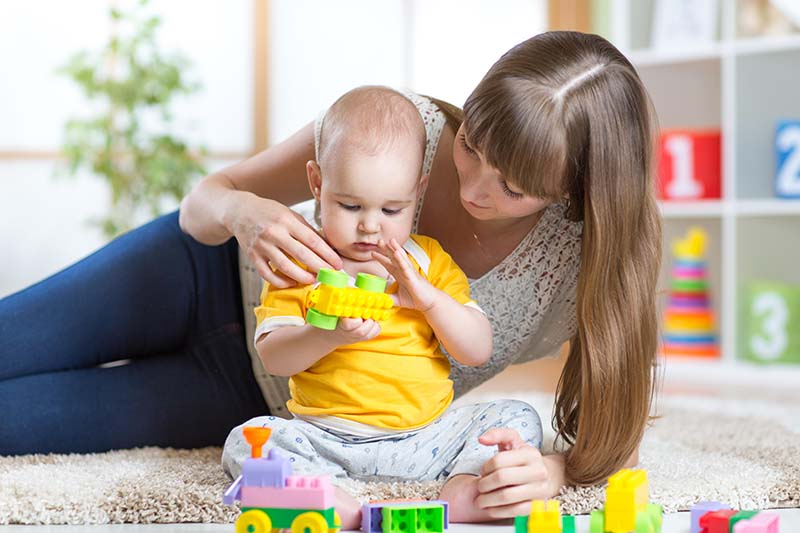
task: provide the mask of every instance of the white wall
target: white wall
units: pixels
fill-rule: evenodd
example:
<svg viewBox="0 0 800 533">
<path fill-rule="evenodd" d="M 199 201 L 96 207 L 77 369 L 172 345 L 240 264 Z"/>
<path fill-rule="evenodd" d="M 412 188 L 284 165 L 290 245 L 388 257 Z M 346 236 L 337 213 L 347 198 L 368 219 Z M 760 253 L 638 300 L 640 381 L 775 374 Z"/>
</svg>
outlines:
<svg viewBox="0 0 800 533">
<path fill-rule="evenodd" d="M 346 90 L 365 83 L 407 87 L 460 105 L 494 60 L 514 44 L 546 28 L 546 5 L 542 0 L 271 0 L 268 16 L 270 37 L 268 65 L 269 140 L 276 143 L 309 121 Z M 77 49 L 99 49 L 110 33 L 106 13 L 110 0 L 66 2 L 59 0 L 5 0 L 0 3 L 0 152 L 19 150 L 56 152 L 61 144 L 64 120 L 87 113 L 88 105 L 70 81 L 54 72 Z M 161 42 L 166 50 L 178 49 L 193 62 L 192 76 L 204 84 L 201 93 L 177 102 L 174 108 L 179 123 L 178 133 L 217 152 L 247 153 L 252 143 L 252 68 L 253 28 L 251 0 L 172 0 L 151 2 L 151 8 L 162 16 Z M 55 160 L 12 160 L 0 158 L 0 297 L 20 289 L 85 256 L 103 243 L 103 238 L 83 221 L 104 212 L 108 199 L 102 182 L 86 174 L 75 180 L 53 179 Z M 208 166 L 211 171 L 232 161 L 211 161 Z M 123 5 L 132 0 L 114 0 Z"/>
<path fill-rule="evenodd" d="M 65 2 L 58 0 L 10 0 L 0 3 L 0 151 L 57 152 L 61 144 L 65 119 L 86 116 L 91 108 L 71 81 L 55 72 L 75 52 L 82 49 L 99 50 L 106 41 L 111 27 L 107 19 L 108 0 Z M 203 144 L 212 151 L 246 153 L 252 144 L 252 37 L 251 0 L 238 0 L 229 2 L 174 0 L 151 3 L 151 11 L 162 16 L 160 35 L 164 50 L 179 51 L 193 62 L 189 77 L 200 80 L 203 86 L 200 92 L 175 102 L 176 133 L 195 144 Z M 101 181 L 84 173 L 77 179 L 53 179 L 58 162 L 52 159 L 32 160 L 0 159 L 0 297 L 22 288 L 70 264 L 104 244 L 104 238 L 84 221 L 106 211 L 108 192 Z M 231 162 L 212 161 L 207 166 L 212 169 Z"/>
</svg>

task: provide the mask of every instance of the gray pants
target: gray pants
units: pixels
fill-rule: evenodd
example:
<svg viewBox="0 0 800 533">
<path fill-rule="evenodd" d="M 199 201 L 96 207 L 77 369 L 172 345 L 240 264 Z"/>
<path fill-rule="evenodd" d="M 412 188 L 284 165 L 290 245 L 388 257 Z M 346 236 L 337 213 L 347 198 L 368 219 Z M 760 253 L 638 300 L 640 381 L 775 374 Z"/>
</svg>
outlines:
<svg viewBox="0 0 800 533">
<path fill-rule="evenodd" d="M 481 445 L 477 438 L 491 428 L 514 428 L 528 444 L 541 449 L 543 432 L 540 419 L 535 409 L 525 402 L 514 400 L 501 400 L 449 409 L 436 421 L 413 433 L 367 438 L 342 436 L 299 419 L 288 420 L 272 416 L 256 417 L 231 431 L 224 445 L 222 464 L 224 471 L 233 478 L 239 475 L 244 458 L 250 457 L 250 449 L 241 432 L 244 426 L 272 427 L 271 436 L 264 448 L 264 452 L 273 447 L 277 448 L 291 461 L 294 474 L 311 475 L 329 474 L 334 477 L 368 478 L 372 480 L 408 480 L 423 481 L 443 479 L 458 474 L 479 474 L 481 466 L 496 453 L 496 447 Z"/>
</svg>

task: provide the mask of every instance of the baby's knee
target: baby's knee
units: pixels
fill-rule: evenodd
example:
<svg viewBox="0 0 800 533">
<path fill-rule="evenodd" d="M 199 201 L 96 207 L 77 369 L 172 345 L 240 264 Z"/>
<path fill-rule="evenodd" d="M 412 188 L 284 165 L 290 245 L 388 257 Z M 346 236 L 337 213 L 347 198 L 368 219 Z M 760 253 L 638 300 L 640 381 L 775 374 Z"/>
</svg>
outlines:
<svg viewBox="0 0 800 533">
<path fill-rule="evenodd" d="M 501 407 L 503 422 L 502 427 L 508 427 L 516 430 L 524 441 L 533 446 L 541 448 L 543 437 L 543 431 L 541 419 L 535 408 L 526 402 L 518 400 L 504 400 Z"/>
</svg>

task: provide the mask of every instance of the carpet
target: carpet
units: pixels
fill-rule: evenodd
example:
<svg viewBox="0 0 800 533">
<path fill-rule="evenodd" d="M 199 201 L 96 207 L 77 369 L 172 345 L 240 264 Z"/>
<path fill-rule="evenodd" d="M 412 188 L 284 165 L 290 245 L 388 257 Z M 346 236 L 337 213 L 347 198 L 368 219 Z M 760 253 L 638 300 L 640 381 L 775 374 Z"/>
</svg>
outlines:
<svg viewBox="0 0 800 533">
<path fill-rule="evenodd" d="M 664 397 L 657 406 L 658 417 L 646 433 L 640 452 L 641 467 L 648 470 L 652 501 L 663 504 L 667 511 L 685 510 L 698 500 L 709 499 L 727 502 L 735 508 L 800 507 L 800 409 L 797 404 L 764 394 L 748 398 L 683 394 Z M 200 522 L 227 523 L 234 521 L 238 511 L 221 503 L 221 494 L 229 483 L 219 466 L 220 449 L 177 450 L 154 447 L 87 455 L 34 455 L 0 458 L 0 524 L 76 524 Z M 367 483 L 345 479 L 340 484 L 361 499 L 436 497 L 439 483 Z M 585 513 L 603 504 L 603 486 L 565 489 L 559 497 L 564 513 Z M 548 420 L 553 396 L 541 394 L 512 395 L 507 396 L 527 400 Z M 552 446 L 552 434 L 546 436 L 545 447 Z M 486 400 L 472 396 L 469 401 Z"/>
</svg>

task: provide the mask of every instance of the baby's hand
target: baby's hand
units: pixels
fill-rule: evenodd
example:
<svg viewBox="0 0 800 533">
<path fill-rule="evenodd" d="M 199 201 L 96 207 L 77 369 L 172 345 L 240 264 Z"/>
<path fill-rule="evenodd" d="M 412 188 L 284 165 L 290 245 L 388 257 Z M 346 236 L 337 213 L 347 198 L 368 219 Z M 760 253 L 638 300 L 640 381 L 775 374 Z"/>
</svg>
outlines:
<svg viewBox="0 0 800 533">
<path fill-rule="evenodd" d="M 392 276 L 397 280 L 399 287 L 397 294 L 392 296 L 398 306 L 419 310 L 417 311 L 426 312 L 434 305 L 438 290 L 418 273 L 410 261 L 404 249 L 393 238 L 389 244 L 381 239 L 378 244 L 378 252 L 373 252 L 372 257 L 381 263 Z"/>
<path fill-rule="evenodd" d="M 339 318 L 337 326 L 334 332 L 341 341 L 341 345 L 351 344 L 357 342 L 369 340 L 379 335 L 381 331 L 380 327 L 376 321 L 372 320 L 364 320 L 360 318 Z"/>
</svg>

